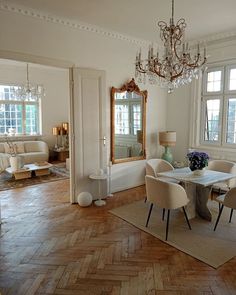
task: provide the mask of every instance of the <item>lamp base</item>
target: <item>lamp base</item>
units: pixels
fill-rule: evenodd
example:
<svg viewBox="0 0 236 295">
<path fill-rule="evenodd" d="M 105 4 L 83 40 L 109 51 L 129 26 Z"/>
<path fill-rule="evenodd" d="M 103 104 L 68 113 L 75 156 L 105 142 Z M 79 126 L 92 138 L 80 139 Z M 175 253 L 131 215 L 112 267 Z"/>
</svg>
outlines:
<svg viewBox="0 0 236 295">
<path fill-rule="evenodd" d="M 173 155 L 172 155 L 169 147 L 167 145 L 165 148 L 165 151 L 162 155 L 162 159 L 163 159 L 169 162 L 170 163 L 174 162 L 173 161 Z"/>
</svg>

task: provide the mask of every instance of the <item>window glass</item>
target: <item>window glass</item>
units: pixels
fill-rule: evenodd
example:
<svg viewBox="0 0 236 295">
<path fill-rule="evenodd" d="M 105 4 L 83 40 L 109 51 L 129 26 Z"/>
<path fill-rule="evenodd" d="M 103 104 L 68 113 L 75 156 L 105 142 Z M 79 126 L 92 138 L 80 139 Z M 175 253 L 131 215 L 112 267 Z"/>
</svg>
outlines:
<svg viewBox="0 0 236 295">
<path fill-rule="evenodd" d="M 0 104 L 0 123 L 1 121 L 0 128 L 0 132 L 1 134 L 8 133 L 9 129 L 10 128 L 14 128 L 16 131 L 16 133 L 22 133 L 22 125 L 23 123 L 21 114 L 22 112 L 22 105 L 14 104 Z"/>
<path fill-rule="evenodd" d="M 26 112 L 26 124 L 25 129 L 26 127 L 25 133 L 28 134 L 37 134 L 38 128 L 37 124 L 38 120 L 38 113 L 37 106 L 35 105 L 27 105 L 25 106 Z"/>
<path fill-rule="evenodd" d="M 217 92 L 221 91 L 221 83 L 222 75 L 222 71 L 210 71 L 212 72 L 208 72 L 207 77 L 207 92 Z"/>
<path fill-rule="evenodd" d="M 227 117 L 227 124 L 226 141 L 228 143 L 232 143 L 230 144 L 236 143 L 236 98 L 229 98 L 228 100 Z"/>
<path fill-rule="evenodd" d="M 124 104 L 119 104 L 115 105 L 115 126 L 116 126 L 115 130 L 115 134 L 129 134 L 129 109 L 128 105 Z"/>
<path fill-rule="evenodd" d="M 18 86 L 0 85 L 0 136 L 8 132 L 10 128 L 15 129 L 16 134 L 31 135 L 39 134 L 39 104 L 36 100 L 29 102 L 25 101 L 21 99 L 17 95 L 17 91 L 21 88 Z"/>
<path fill-rule="evenodd" d="M 141 122 L 142 121 L 141 114 L 141 105 L 139 104 L 133 104 L 132 109 L 133 107 L 133 113 L 132 111 L 133 117 L 133 134 L 135 135 L 137 134 L 137 130 L 141 130 L 142 129 Z"/>
<path fill-rule="evenodd" d="M 234 68 L 235 69 L 230 69 L 230 75 L 229 80 L 230 78 L 229 85 L 229 90 L 236 90 L 236 69 Z"/>
<path fill-rule="evenodd" d="M 205 114 L 205 125 L 204 140 L 207 141 L 212 141 L 214 142 L 219 140 L 219 135 L 220 115 L 220 99 L 210 99 L 206 101 Z"/>
</svg>

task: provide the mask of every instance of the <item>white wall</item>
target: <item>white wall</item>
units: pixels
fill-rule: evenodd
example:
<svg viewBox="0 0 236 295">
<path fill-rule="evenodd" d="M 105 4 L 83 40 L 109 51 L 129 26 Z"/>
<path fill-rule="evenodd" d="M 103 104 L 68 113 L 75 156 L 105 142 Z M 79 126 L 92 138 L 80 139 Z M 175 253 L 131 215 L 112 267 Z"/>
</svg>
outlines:
<svg viewBox="0 0 236 295">
<path fill-rule="evenodd" d="M 58 126 L 63 122 L 68 122 L 69 118 L 69 71 L 65 69 L 30 64 L 29 69 L 29 75 L 30 83 L 43 85 L 45 90 L 45 97 L 43 97 L 41 101 L 42 117 L 42 139 L 47 142 L 51 149 L 55 144 L 56 140 L 52 133 L 52 127 Z M 26 83 L 26 64 L 24 63 L 10 61 L 4 60 L 0 60 L 0 84 L 6 83 L 7 85 L 16 84 L 22 85 Z"/>
<path fill-rule="evenodd" d="M 110 90 L 111 86 L 119 87 L 129 79 L 134 78 L 134 62 L 136 53 L 140 46 L 134 42 L 123 39 L 115 38 L 106 34 L 96 33 L 51 22 L 48 22 L 36 17 L 25 16 L 19 13 L 4 11 L 0 11 L 0 26 L 1 30 L 0 39 L 0 50 L 4 50 L 18 52 L 66 61 L 70 61 L 78 67 L 82 67 L 106 70 L 107 120 L 108 156 L 110 153 Z M 160 153 L 157 141 L 157 136 L 158 130 L 165 130 L 166 126 L 166 91 L 155 86 L 145 85 L 139 85 L 142 90 L 147 89 L 148 93 L 147 112 L 147 157 L 157 157 Z M 140 162 L 113 165 L 112 170 L 112 185 L 114 191 L 123 189 L 143 183 L 145 161 L 138 161 Z"/>
<path fill-rule="evenodd" d="M 168 101 L 167 106 L 167 130 L 172 131 L 176 131 L 176 146 L 171 148 L 173 155 L 174 161 L 184 161 L 186 156 L 189 142 L 189 124 L 190 120 L 189 116 L 189 112 L 191 105 L 191 98 L 190 87 L 191 86 L 187 85 L 180 88 L 174 90 L 173 94 L 168 94 L 167 101 Z"/>
</svg>

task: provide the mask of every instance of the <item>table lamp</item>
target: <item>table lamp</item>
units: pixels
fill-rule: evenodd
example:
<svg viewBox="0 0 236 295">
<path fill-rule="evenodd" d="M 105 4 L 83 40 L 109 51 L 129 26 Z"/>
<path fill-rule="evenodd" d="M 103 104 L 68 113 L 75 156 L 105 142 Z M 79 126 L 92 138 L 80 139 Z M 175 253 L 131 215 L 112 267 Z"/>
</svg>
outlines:
<svg viewBox="0 0 236 295">
<path fill-rule="evenodd" d="M 63 142 L 63 144 L 64 148 L 68 149 L 69 145 L 69 137 L 68 139 L 69 131 L 69 124 L 68 122 L 64 122 L 63 124 L 62 122 L 62 131 L 63 129 L 62 135 L 65 135 L 65 142 Z"/>
<path fill-rule="evenodd" d="M 176 132 L 174 131 L 167 131 L 163 132 L 159 132 L 159 139 L 160 145 L 164 146 L 165 148 L 165 150 L 162 156 L 162 158 L 170 163 L 174 162 L 173 161 L 173 156 L 171 153 L 170 147 L 173 146 L 175 146 L 176 140 Z"/>
<path fill-rule="evenodd" d="M 56 143 L 54 148 L 57 149 L 59 147 L 58 144 L 58 136 L 60 133 L 60 128 L 58 127 L 53 127 L 52 129 L 52 133 L 55 137 L 56 135 Z"/>
</svg>

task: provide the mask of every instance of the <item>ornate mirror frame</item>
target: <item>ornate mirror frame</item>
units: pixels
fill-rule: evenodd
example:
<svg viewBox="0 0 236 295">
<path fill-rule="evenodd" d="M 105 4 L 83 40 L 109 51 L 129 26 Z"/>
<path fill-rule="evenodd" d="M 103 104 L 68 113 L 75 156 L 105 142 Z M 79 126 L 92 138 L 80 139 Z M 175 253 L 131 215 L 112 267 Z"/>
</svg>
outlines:
<svg viewBox="0 0 236 295">
<path fill-rule="evenodd" d="M 139 88 L 134 79 L 131 80 L 131 81 L 125 84 L 120 88 L 111 87 L 111 92 L 111 160 L 113 164 L 139 160 L 142 160 L 146 158 L 146 148 L 145 144 L 146 140 L 146 108 L 147 96 L 148 94 L 146 90 L 142 91 Z M 123 93 L 124 91 L 124 96 L 127 92 L 130 96 L 134 95 L 140 96 L 141 102 L 141 122 L 142 130 L 135 130 L 136 134 L 133 133 L 132 137 L 134 138 L 137 137 L 137 142 L 134 144 L 140 144 L 141 147 L 139 155 L 134 155 L 136 156 L 131 155 L 127 157 L 116 158 L 115 153 L 116 137 L 115 130 L 115 110 L 116 94 Z M 138 131 L 140 131 L 139 133 L 138 135 Z"/>
</svg>

